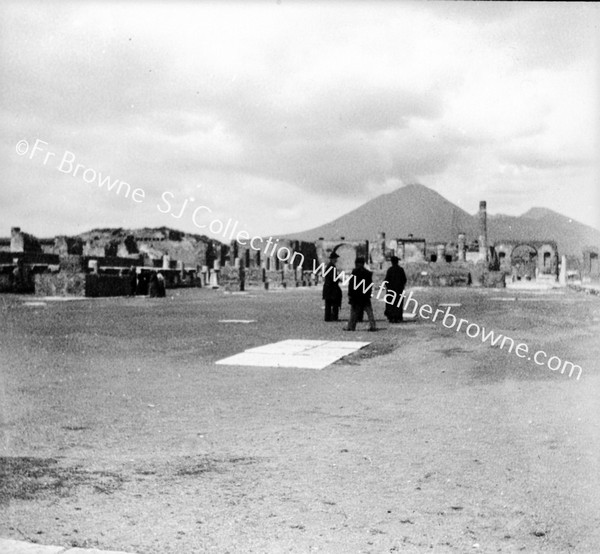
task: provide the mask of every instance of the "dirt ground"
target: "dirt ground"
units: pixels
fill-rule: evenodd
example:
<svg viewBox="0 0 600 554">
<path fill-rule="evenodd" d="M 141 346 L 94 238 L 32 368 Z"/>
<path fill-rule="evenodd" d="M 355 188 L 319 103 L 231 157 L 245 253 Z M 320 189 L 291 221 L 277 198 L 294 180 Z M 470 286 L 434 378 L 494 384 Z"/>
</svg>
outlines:
<svg viewBox="0 0 600 554">
<path fill-rule="evenodd" d="M 383 303 L 374 303 L 381 331 L 367 334 L 365 322 L 355 334 L 342 331 L 343 323 L 324 323 L 319 288 L 228 294 L 207 289 L 170 291 L 167 299 L 93 299 L 25 305 L 39 299 L 6 295 L 0 298 L 0 536 L 49 544 L 152 553 L 324 552 L 328 553 L 449 552 L 600 552 L 600 298 L 569 291 L 545 293 L 453 288 L 413 290 L 420 304 L 458 303 L 452 313 L 584 367 L 580 381 L 423 319 L 391 327 L 383 318 Z M 220 366 L 213 362 L 248 348 L 288 339 L 372 340 L 372 345 L 320 371 Z M 219 319 L 257 319 L 253 324 L 218 323 Z"/>
</svg>

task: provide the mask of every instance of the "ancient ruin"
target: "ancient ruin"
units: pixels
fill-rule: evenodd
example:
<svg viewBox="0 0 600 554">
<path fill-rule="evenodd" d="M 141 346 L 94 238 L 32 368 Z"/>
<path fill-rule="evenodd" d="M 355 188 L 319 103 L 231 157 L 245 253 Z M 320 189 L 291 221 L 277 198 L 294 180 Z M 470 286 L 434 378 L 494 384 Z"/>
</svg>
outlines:
<svg viewBox="0 0 600 554">
<path fill-rule="evenodd" d="M 487 202 L 481 201 L 479 207 L 477 236 L 461 230 L 454 236 L 432 241 L 412 236 L 387 238 L 383 231 L 372 239 L 356 240 L 321 238 L 312 243 L 282 237 L 265 239 L 261 238 L 242 244 L 234 239 L 229 245 L 204 236 L 194 235 L 166 228 L 130 230 L 118 229 L 96 229 L 75 237 L 59 236 L 49 239 L 39 239 L 14 227 L 10 239 L 0 239 L 0 292 L 36 293 L 42 295 L 110 296 L 114 295 L 147 294 L 147 276 L 159 270 L 164 276 L 167 287 L 202 286 L 240 290 L 250 287 L 270 288 L 318 285 L 319 277 L 313 270 L 320 264 L 325 263 L 334 251 L 338 256 L 339 271 L 351 272 L 356 256 L 365 256 L 377 282 L 382 280 L 392 255 L 399 256 L 411 285 L 428 286 L 504 286 L 508 282 L 531 281 L 565 285 L 569 279 L 584 282 L 600 279 L 599 247 L 585 248 L 581 260 L 560 259 L 556 240 L 488 240 Z M 132 292 L 132 273 L 137 274 L 137 288 Z"/>
</svg>

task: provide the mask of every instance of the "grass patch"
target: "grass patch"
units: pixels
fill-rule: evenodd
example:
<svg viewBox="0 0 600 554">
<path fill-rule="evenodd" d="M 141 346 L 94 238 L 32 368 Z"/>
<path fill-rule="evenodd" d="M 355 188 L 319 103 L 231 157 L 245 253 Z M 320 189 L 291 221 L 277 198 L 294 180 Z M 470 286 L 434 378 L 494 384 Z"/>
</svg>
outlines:
<svg viewBox="0 0 600 554">
<path fill-rule="evenodd" d="M 58 459 L 50 458 L 20 457 L 0 457 L 0 504 L 6 504 L 13 500 L 30 500 L 54 496 L 65 497 L 73 493 L 74 488 L 82 486 L 91 486 L 96 493 L 110 494 L 117 490 L 121 487 L 124 480 L 120 475 L 111 472 L 101 471 L 86 471 L 79 466 L 71 467 L 60 466 Z"/>
</svg>

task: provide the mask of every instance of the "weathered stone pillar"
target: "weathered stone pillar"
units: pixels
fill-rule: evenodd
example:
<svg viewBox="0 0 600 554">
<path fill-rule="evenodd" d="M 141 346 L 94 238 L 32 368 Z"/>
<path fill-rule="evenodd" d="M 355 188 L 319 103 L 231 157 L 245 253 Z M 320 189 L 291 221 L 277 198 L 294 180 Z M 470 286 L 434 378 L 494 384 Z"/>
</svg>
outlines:
<svg viewBox="0 0 600 554">
<path fill-rule="evenodd" d="M 219 288 L 218 275 L 218 273 L 220 269 L 220 261 L 218 260 L 214 260 L 213 265 L 213 269 L 211 272 L 210 277 L 210 281 L 209 283 L 212 288 Z"/>
<path fill-rule="evenodd" d="M 565 255 L 564 254 L 561 258 L 559 277 L 559 283 L 562 287 L 567 285 L 567 260 Z"/>
<path fill-rule="evenodd" d="M 25 244 L 24 237 L 21 231 L 20 227 L 12 227 L 11 230 L 11 237 L 10 252 L 14 253 L 25 252 Z"/>
<path fill-rule="evenodd" d="M 459 233 L 458 238 L 458 261 L 466 261 L 466 237 L 464 233 Z"/>
<path fill-rule="evenodd" d="M 445 245 L 443 244 L 438 244 L 437 247 L 437 263 L 441 263 L 445 262 Z"/>
<path fill-rule="evenodd" d="M 170 257 L 168 254 L 164 254 L 162 258 L 162 269 L 170 269 Z"/>
<path fill-rule="evenodd" d="M 484 261 L 488 261 L 488 247 L 487 224 L 487 212 L 486 201 L 480 201 L 479 212 L 479 249 L 480 259 Z"/>
</svg>

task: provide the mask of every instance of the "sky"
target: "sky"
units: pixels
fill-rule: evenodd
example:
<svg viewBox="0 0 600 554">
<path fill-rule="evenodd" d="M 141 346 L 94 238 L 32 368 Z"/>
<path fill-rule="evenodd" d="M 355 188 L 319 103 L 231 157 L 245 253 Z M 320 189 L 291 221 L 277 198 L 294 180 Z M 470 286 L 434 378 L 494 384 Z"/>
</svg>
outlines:
<svg viewBox="0 0 600 554">
<path fill-rule="evenodd" d="M 599 114 L 598 110 L 600 10 L 594 3 L 386 2 L 297 2 L 282 0 L 270 2 L 2 2 L 0 13 L 0 236 L 8 236 L 13 225 L 41 237 L 84 232 L 94 227 L 170 227 L 209 236 L 212 220 L 234 221 L 251 235 L 265 236 L 306 230 L 335 219 L 377 196 L 414 182 L 426 185 L 470 213 L 476 213 L 480 200 L 487 200 L 489 214 L 520 215 L 535 206 L 546 207 L 600 229 Z"/>
</svg>

